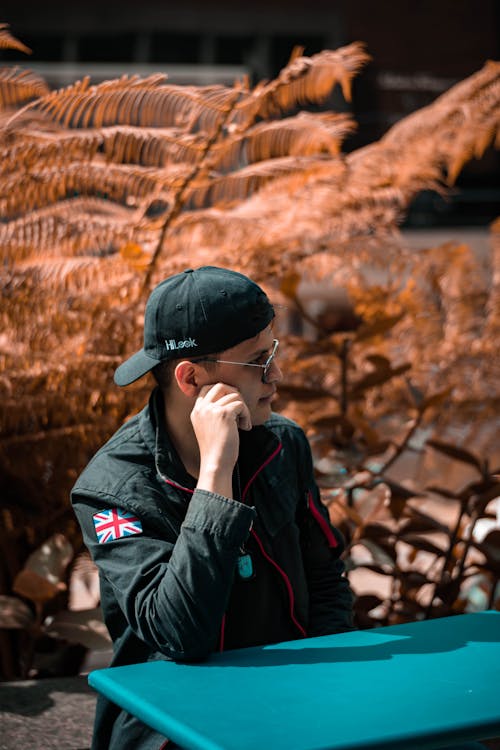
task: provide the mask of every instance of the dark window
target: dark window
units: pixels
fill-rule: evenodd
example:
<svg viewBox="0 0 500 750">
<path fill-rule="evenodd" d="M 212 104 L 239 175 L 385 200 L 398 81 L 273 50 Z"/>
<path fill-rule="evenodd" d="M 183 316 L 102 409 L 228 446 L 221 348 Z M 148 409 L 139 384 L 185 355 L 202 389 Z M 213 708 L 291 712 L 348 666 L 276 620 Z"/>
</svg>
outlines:
<svg viewBox="0 0 500 750">
<path fill-rule="evenodd" d="M 47 61 L 49 62 L 60 61 L 62 57 L 63 41 L 62 36 L 52 35 L 37 35 L 21 33 L 12 29 L 11 33 L 21 42 L 32 50 L 31 55 L 15 50 L 4 49 L 0 50 L 1 54 L 1 60 L 6 63 L 17 62 L 25 66 L 29 66 L 30 61 Z"/>
<path fill-rule="evenodd" d="M 200 59 L 201 35 L 195 34 L 184 34 L 159 33 L 151 35 L 151 62 L 165 62 L 177 64 L 192 64 L 199 63 Z"/>
<path fill-rule="evenodd" d="M 248 58 L 251 53 L 255 43 L 255 37 L 249 36 L 221 36 L 216 38 L 215 57 L 215 62 L 219 64 L 234 65 L 242 65 L 247 63 Z"/>
<path fill-rule="evenodd" d="M 129 62 L 133 61 L 134 49 L 134 35 L 130 34 L 114 34 L 96 35 L 80 35 L 78 42 L 78 59 L 83 62 Z"/>
</svg>

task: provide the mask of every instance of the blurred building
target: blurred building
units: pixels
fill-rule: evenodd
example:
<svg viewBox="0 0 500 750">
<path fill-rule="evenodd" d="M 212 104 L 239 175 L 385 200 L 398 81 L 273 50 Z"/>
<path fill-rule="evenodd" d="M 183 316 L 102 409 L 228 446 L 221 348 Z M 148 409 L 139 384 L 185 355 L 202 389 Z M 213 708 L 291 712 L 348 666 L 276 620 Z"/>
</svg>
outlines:
<svg viewBox="0 0 500 750">
<path fill-rule="evenodd" d="M 334 49 L 355 40 L 364 41 L 374 60 L 355 80 L 353 104 L 350 108 L 336 90 L 325 107 L 339 111 L 351 109 L 360 129 L 344 145 L 348 151 L 379 139 L 395 121 L 428 104 L 455 83 L 477 71 L 488 59 L 500 59 L 500 4 L 495 0 L 294 0 L 255 0 L 243 3 L 238 0 L 131 1 L 127 0 L 46 0 L 3 0 L 0 21 L 10 23 L 13 33 L 33 50 L 32 58 L 0 49 L 0 59 L 7 65 L 16 62 L 39 71 L 54 86 L 60 87 L 89 74 L 95 82 L 125 74 L 167 72 L 171 82 L 201 84 L 230 83 L 245 74 L 253 81 L 275 76 L 287 61 L 294 46 L 301 45 L 309 56 L 326 48 Z M 464 168 L 453 196 L 445 201 L 434 193 L 422 193 L 412 207 L 407 220 L 407 226 L 487 225 L 500 211 L 500 154 L 490 148 L 481 161 L 472 161 Z"/>
</svg>

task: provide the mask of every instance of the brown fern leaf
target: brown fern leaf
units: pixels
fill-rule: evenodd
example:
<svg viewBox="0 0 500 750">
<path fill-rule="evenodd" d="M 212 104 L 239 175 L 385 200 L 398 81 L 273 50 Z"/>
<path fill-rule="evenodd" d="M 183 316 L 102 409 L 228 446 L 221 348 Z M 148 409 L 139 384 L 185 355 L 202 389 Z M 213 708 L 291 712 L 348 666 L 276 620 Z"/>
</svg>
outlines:
<svg viewBox="0 0 500 750">
<path fill-rule="evenodd" d="M 89 422 L 63 427 L 47 428 L 44 424 L 40 425 L 42 429 L 38 432 L 32 431 L 31 436 L 27 429 L 25 434 L 21 429 L 18 434 L 12 436 L 8 435 L 0 440 L 0 447 L 5 448 L 19 443 L 30 444 L 38 451 L 40 450 L 40 444 L 52 440 L 57 445 L 57 438 L 61 438 L 66 445 L 69 438 L 76 437 L 79 441 L 88 440 L 86 433 L 95 429 L 95 424 Z M 27 400 L 26 408 L 30 408 L 29 400 Z M 38 374 L 38 368 L 34 371 Z M 36 414 L 36 408 L 32 409 Z"/>
<path fill-rule="evenodd" d="M 447 181 L 449 185 L 453 185 L 464 166 L 467 162 L 474 158 L 480 159 L 486 149 L 495 139 L 500 129 L 500 115 L 496 115 L 487 119 L 484 123 L 480 123 L 469 130 L 461 130 L 450 146 L 449 144 L 446 163 L 447 171 Z"/>
<path fill-rule="evenodd" d="M 326 50 L 311 57 L 296 57 L 280 73 L 276 80 L 258 86 L 252 91 L 250 96 L 243 99 L 236 107 L 235 123 L 243 123 L 247 125 L 258 117 L 265 119 L 271 116 L 275 116 L 292 107 L 306 104 L 323 102 L 337 83 L 341 85 L 344 97 L 349 102 L 351 98 L 351 80 L 371 58 L 365 51 L 365 46 L 358 41 L 334 51 Z"/>
<path fill-rule="evenodd" d="M 291 173 L 297 173 L 299 180 L 303 182 L 311 173 L 324 166 L 324 161 L 319 157 L 293 157 L 276 158 L 261 161 L 234 172 L 218 176 L 212 176 L 208 179 L 201 178 L 187 192 L 188 196 L 187 207 L 200 207 L 205 205 L 220 206 L 228 205 L 246 198 L 268 183 Z"/>
<path fill-rule="evenodd" d="M 42 97 L 48 93 L 49 89 L 45 81 L 39 76 L 31 71 L 15 67 L 0 69 L 0 108 L 5 109 L 22 103 L 30 99 Z"/>
<path fill-rule="evenodd" d="M 340 150 L 341 141 L 355 130 L 355 123 L 348 115 L 327 113 L 312 113 L 302 112 L 295 116 L 253 126 L 243 136 L 232 139 L 226 139 L 214 147 L 212 156 L 214 169 L 228 170 L 234 167 L 269 159 L 290 156 L 308 156 L 324 154 L 337 155 Z"/>
<path fill-rule="evenodd" d="M 183 162 L 193 163 L 197 162 L 206 147 L 207 139 L 200 134 L 185 134 L 182 130 L 174 128 L 136 128 L 127 126 L 103 128 L 100 132 L 103 140 L 105 157 L 108 161 L 120 163 L 133 163 L 145 166 L 160 167 Z"/>
<path fill-rule="evenodd" d="M 326 242 L 342 242 L 357 236 L 370 236 L 375 232 L 383 232 L 395 226 L 402 215 L 405 196 L 396 188 L 389 186 L 375 190 L 366 190 L 364 194 L 360 191 L 339 196 L 337 192 L 330 189 L 325 185 L 310 192 L 318 202 L 309 213 L 301 209 L 292 219 L 293 203 L 288 215 L 284 236 L 291 240 L 295 237 L 306 249 L 305 254 L 309 254 L 313 248 Z M 270 229 L 269 238 L 276 236 L 275 229 Z"/>
<path fill-rule="evenodd" d="M 367 191 L 374 191 L 391 185 L 401 191 L 405 196 L 405 200 L 407 204 L 418 191 L 429 189 L 444 193 L 440 180 L 442 176 L 442 165 L 439 159 L 429 158 L 429 154 L 432 153 L 432 144 L 428 144 L 426 138 L 412 144 L 412 149 L 403 149 L 379 142 L 370 145 L 351 153 L 346 158 L 347 171 L 345 191 L 351 195 L 359 191 L 363 194 Z"/>
<path fill-rule="evenodd" d="M 405 149 L 409 154 L 418 147 L 420 151 L 419 163 L 415 162 L 415 171 L 423 164 L 434 163 L 447 173 L 447 180 L 449 184 L 453 183 L 465 162 L 477 155 L 482 154 L 486 146 L 497 138 L 500 127 L 500 112 L 498 106 L 500 94 L 500 63 L 489 62 L 477 73 L 453 87 L 438 98 L 435 102 L 401 121 L 391 128 L 380 142 L 394 150 Z"/>
<path fill-rule="evenodd" d="M 394 145 L 405 145 L 410 138 L 414 139 L 423 134 L 427 134 L 439 128 L 450 125 L 460 126 L 463 122 L 473 116 L 476 109 L 482 116 L 493 108 L 498 109 L 498 87 L 500 76 L 500 63 L 489 62 L 479 71 L 442 94 L 431 104 L 417 111 L 394 124 L 381 141 L 388 142 Z"/>
<path fill-rule="evenodd" d="M 9 32 L 10 24 L 1 23 L 0 26 L 0 49 L 14 49 L 23 52 L 27 54 L 32 54 L 32 50 L 21 42 Z"/>
<path fill-rule="evenodd" d="M 215 178 L 212 184 L 219 190 L 228 189 L 228 196 L 222 195 L 221 200 L 232 199 L 232 179 L 235 187 L 250 196 L 243 202 L 224 211 L 220 211 L 220 206 L 195 213 L 187 213 L 176 221 L 176 233 L 179 227 L 190 226 L 198 220 L 218 223 L 219 219 L 222 223 L 227 219 L 229 223 L 243 221 L 250 217 L 251 221 L 259 223 L 272 222 L 281 214 L 283 219 L 294 211 L 290 211 L 291 202 L 296 198 L 298 204 L 303 204 L 306 211 L 310 210 L 308 190 L 313 190 L 321 183 L 327 184 L 331 192 L 336 191 L 342 186 L 345 173 L 345 165 L 341 158 L 332 159 L 317 157 L 287 157 L 256 163 L 239 171 Z M 202 196 L 213 187 L 208 182 L 195 192 Z M 273 165 L 280 165 L 281 169 L 273 173 Z M 337 199 L 332 201 L 330 196 L 330 204 L 335 206 Z M 255 176 L 256 180 L 255 186 L 251 182 Z"/>
<path fill-rule="evenodd" d="M 498 97 L 489 97 L 488 91 L 493 83 L 498 80 L 500 65 L 500 61 L 488 60 L 480 70 L 457 83 L 437 98 L 435 103 L 438 103 L 444 99 L 455 104 L 462 103 L 466 104 L 470 103 L 471 97 L 486 100 L 490 99 L 489 105 L 494 104 L 498 102 Z"/>
<path fill-rule="evenodd" d="M 43 214 L 48 215 L 57 216 L 64 220 L 70 221 L 77 218 L 90 219 L 94 217 L 107 218 L 112 222 L 116 222 L 117 226 L 121 224 L 135 224 L 142 216 L 143 210 L 129 208 L 104 198 L 99 198 L 91 196 L 73 198 L 41 209 L 37 213 L 39 217 Z"/>
<path fill-rule="evenodd" d="M 125 205 L 134 206 L 147 199 L 164 195 L 168 198 L 184 180 L 189 168 L 176 166 L 161 170 L 124 165 L 107 165 L 103 163 L 71 163 L 67 165 L 41 169 L 33 173 L 24 173 L 9 176 L 2 184 L 0 190 L 0 213 L 6 217 L 14 217 L 25 211 L 43 207 L 68 198 L 74 195 L 105 196 L 110 200 L 120 202 Z"/>
<path fill-rule="evenodd" d="M 0 174 L 29 171 L 33 173 L 49 165 L 54 166 L 61 163 L 66 165 L 70 162 L 90 161 L 95 158 L 102 141 L 98 132 L 88 131 L 75 132 L 71 131 L 58 131 L 54 133 L 48 133 L 34 129 L 27 131 L 12 131 L 6 134 L 0 146 Z"/>
<path fill-rule="evenodd" d="M 34 264 L 33 259 L 16 264 L 15 272 L 17 283 L 22 282 L 37 290 L 38 294 L 49 295 L 64 293 L 69 294 L 79 294 L 91 290 L 93 294 L 109 293 L 111 289 L 123 284 L 130 278 L 130 269 L 122 261 L 118 253 L 108 257 L 92 257 L 60 258 L 52 256 L 39 256 Z"/>
<path fill-rule="evenodd" d="M 483 124 L 479 127 L 475 142 L 473 157 L 478 160 L 482 158 L 487 148 L 491 145 L 495 148 L 500 134 L 500 119 L 497 113 L 493 113 L 490 117 L 486 117 Z M 499 99 L 500 97 L 500 85 L 499 87 Z"/>
<path fill-rule="evenodd" d="M 31 212 L 31 217 L 38 218 L 52 216 L 70 221 L 76 217 L 83 217 L 102 216 L 110 218 L 118 223 L 122 222 L 128 224 L 132 223 L 138 218 L 142 217 L 142 210 L 131 209 L 103 198 L 99 198 L 90 196 L 72 198 L 64 201 L 60 201 L 56 204 L 41 208 L 35 212 Z"/>
<path fill-rule="evenodd" d="M 48 117 L 41 113 L 29 109 L 29 105 L 25 105 L 21 109 L 11 110 L 7 113 L 0 110 L 0 137 L 2 141 L 14 138 L 16 133 L 26 131 L 27 135 L 32 131 L 46 134 L 62 132 L 62 128 L 57 123 L 53 123 Z"/>
<path fill-rule="evenodd" d="M 287 247 L 285 257 L 287 263 L 307 256 L 324 242 L 340 242 L 355 236 L 369 236 L 375 231 L 392 231 L 402 216 L 406 200 L 405 192 L 390 184 L 374 189 L 368 186 L 363 190 L 361 185 L 346 191 L 345 169 L 341 161 L 335 174 L 332 165 L 325 166 L 321 180 L 321 170 L 311 173 L 309 183 L 300 175 L 285 176 L 264 187 L 244 203 L 228 210 L 210 209 L 194 213 L 186 213 L 178 219 L 169 238 L 170 253 L 199 253 L 203 259 L 217 258 L 223 247 L 229 259 L 245 248 L 245 257 L 262 252 L 263 247 L 271 249 L 277 245 Z"/>
<path fill-rule="evenodd" d="M 212 132 L 217 129 L 218 123 L 240 94 L 233 89 L 220 86 L 209 86 L 205 87 L 162 85 L 165 79 L 164 75 L 154 75 L 143 79 L 137 76 L 121 78 L 90 87 L 88 79 L 51 93 L 31 105 L 31 109 L 45 113 L 55 122 L 61 123 L 64 127 L 81 128 L 98 128 L 121 125 L 128 125 L 140 127 L 181 127 L 187 132 L 201 131 Z"/>
<path fill-rule="evenodd" d="M 19 262 L 31 256 L 50 252 L 59 256 L 68 256 L 85 254 L 100 257 L 116 252 L 121 245 L 132 239 L 133 233 L 133 226 L 126 222 L 119 222 L 108 217 L 86 216 L 70 219 L 55 215 L 52 207 L 0 225 L 0 244 L 3 262 L 7 264 Z"/>
</svg>

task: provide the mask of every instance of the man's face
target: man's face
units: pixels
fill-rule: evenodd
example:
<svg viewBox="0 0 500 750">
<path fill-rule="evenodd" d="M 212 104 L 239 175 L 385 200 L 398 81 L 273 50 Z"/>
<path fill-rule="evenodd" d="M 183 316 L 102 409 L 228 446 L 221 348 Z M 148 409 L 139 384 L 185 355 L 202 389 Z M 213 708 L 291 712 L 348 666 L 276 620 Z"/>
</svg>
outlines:
<svg viewBox="0 0 500 750">
<path fill-rule="evenodd" d="M 262 383 L 263 370 L 259 367 L 250 367 L 239 364 L 216 363 L 214 371 L 207 371 L 208 378 L 207 382 L 223 382 L 239 390 L 249 410 L 253 426 L 261 425 L 271 416 L 271 405 L 274 400 L 278 384 L 282 378 L 282 372 L 274 359 L 267 376 L 268 383 Z M 271 353 L 273 346 L 273 330 L 269 326 L 256 336 L 241 343 L 217 355 L 217 360 L 228 360 L 235 363 L 254 364 L 264 364 Z"/>
</svg>

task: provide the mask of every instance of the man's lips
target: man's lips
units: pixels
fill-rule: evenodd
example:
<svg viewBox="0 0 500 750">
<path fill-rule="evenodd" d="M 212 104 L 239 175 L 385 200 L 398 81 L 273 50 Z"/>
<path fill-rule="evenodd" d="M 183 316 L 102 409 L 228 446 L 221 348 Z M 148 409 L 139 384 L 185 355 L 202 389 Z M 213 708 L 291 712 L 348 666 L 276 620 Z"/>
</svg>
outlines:
<svg viewBox="0 0 500 750">
<path fill-rule="evenodd" d="M 264 402 L 268 402 L 270 403 L 275 400 L 276 395 L 277 397 L 277 392 L 275 388 L 272 392 L 265 396 L 260 398 L 259 401 Z"/>
</svg>

